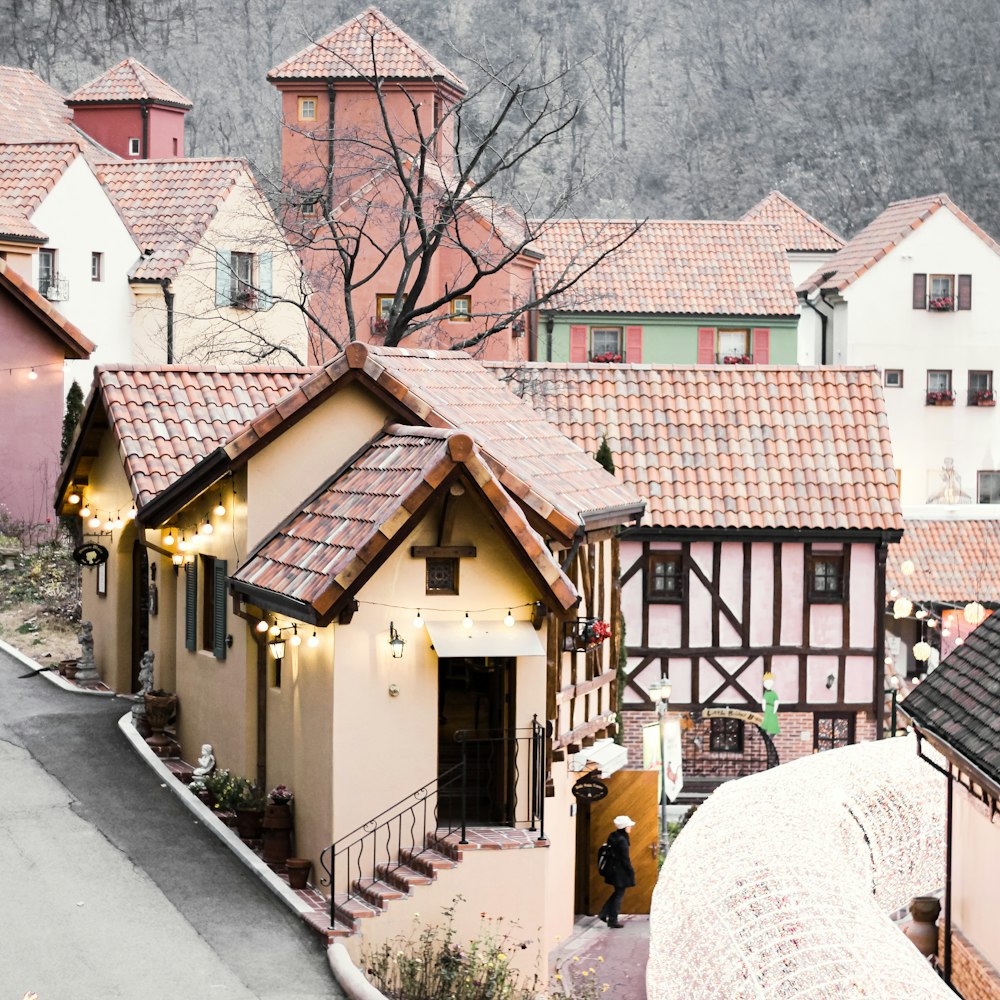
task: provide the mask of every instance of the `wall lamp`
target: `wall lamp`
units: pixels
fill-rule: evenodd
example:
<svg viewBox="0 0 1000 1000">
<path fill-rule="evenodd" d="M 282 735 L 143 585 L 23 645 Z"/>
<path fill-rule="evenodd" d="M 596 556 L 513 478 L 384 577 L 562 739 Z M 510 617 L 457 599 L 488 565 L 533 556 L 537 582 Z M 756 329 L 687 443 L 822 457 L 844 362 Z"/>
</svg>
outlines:
<svg viewBox="0 0 1000 1000">
<path fill-rule="evenodd" d="M 393 658 L 402 658 L 405 644 L 405 640 L 402 638 L 394 627 L 394 623 L 390 621 L 389 638 L 389 643 Z"/>
<path fill-rule="evenodd" d="M 268 642 L 268 647 L 275 660 L 279 661 L 283 659 L 285 652 L 285 641 L 281 637 Z"/>
</svg>

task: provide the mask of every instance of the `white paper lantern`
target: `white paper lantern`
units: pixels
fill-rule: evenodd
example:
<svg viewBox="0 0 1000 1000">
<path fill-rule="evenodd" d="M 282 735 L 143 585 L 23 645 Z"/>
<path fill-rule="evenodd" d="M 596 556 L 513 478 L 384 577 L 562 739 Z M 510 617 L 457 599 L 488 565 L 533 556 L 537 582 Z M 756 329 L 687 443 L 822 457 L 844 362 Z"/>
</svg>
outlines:
<svg viewBox="0 0 1000 1000">
<path fill-rule="evenodd" d="M 906 598 L 900 597 L 894 601 L 893 608 L 893 618 L 900 619 L 909 617 L 913 609 L 912 602 Z"/>
<path fill-rule="evenodd" d="M 986 616 L 986 612 L 984 606 L 977 602 L 970 602 L 963 608 L 963 616 L 966 622 L 973 626 L 977 626 L 982 623 Z"/>
<path fill-rule="evenodd" d="M 930 656 L 932 648 L 928 642 L 922 640 L 916 643 L 913 647 L 913 654 L 915 659 L 922 662 L 927 661 Z"/>
</svg>

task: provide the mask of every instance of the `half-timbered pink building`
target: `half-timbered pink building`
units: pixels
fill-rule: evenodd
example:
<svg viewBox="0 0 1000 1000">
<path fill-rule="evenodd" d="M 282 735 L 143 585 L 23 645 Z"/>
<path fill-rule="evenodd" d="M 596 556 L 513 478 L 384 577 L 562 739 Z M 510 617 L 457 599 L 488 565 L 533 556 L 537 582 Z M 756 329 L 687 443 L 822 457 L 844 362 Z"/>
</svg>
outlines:
<svg viewBox="0 0 1000 1000">
<path fill-rule="evenodd" d="M 903 528 L 880 383 L 875 369 L 825 369 L 534 364 L 501 370 L 513 387 L 591 454 L 606 436 L 619 476 L 648 501 L 643 523 L 621 534 L 621 605 L 626 631 L 627 658 L 621 691 L 625 736 L 633 766 L 642 766 L 642 727 L 656 721 L 649 684 L 666 676 L 671 682 L 670 713 L 682 715 L 684 797 L 701 797 L 722 781 L 819 750 L 880 736 L 885 684 L 883 618 L 887 546 L 899 540 Z M 767 738 L 760 729 L 763 674 L 771 671 L 779 699 L 780 734 Z"/>
</svg>

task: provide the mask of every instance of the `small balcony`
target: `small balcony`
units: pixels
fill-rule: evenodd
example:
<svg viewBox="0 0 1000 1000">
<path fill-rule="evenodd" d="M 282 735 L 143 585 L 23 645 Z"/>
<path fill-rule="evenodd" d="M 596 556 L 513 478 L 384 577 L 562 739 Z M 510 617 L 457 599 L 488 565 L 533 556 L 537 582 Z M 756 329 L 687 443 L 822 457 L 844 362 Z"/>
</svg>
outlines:
<svg viewBox="0 0 1000 1000">
<path fill-rule="evenodd" d="M 992 407 L 996 405 L 995 394 L 994 389 L 969 389 L 968 392 L 967 406 Z"/>
<path fill-rule="evenodd" d="M 51 302 L 61 302 L 69 300 L 69 280 L 58 275 L 54 274 L 47 278 L 41 278 L 39 284 L 39 293 Z"/>
<path fill-rule="evenodd" d="M 723 354 L 716 354 L 716 364 L 733 365 L 748 365 L 753 364 L 753 356 L 749 354 L 739 354 L 731 352 Z"/>
<path fill-rule="evenodd" d="M 954 391 L 949 389 L 942 390 L 928 390 L 926 394 L 926 405 L 931 406 L 954 406 Z"/>
</svg>

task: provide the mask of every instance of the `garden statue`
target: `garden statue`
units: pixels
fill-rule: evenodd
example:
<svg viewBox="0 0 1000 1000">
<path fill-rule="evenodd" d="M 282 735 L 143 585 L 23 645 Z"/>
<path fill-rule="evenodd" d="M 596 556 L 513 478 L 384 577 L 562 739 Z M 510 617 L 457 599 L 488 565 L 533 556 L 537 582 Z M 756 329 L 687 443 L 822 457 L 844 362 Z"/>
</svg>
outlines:
<svg viewBox="0 0 1000 1000">
<path fill-rule="evenodd" d="M 98 682 L 100 677 L 96 669 L 94 650 L 93 625 L 88 619 L 81 623 L 81 632 L 78 640 L 81 648 L 81 656 L 79 660 L 75 678 L 77 682 L 89 683 Z"/>
<path fill-rule="evenodd" d="M 214 771 L 216 764 L 212 745 L 208 744 L 204 744 L 201 748 L 201 753 L 198 759 L 198 765 L 194 768 L 193 773 L 195 779 L 203 779 L 208 775 Z"/>
<path fill-rule="evenodd" d="M 153 660 L 155 654 L 148 649 L 141 657 L 138 678 L 138 685 L 137 698 L 132 708 L 132 719 L 134 727 L 145 737 L 150 733 L 146 717 L 144 694 L 153 690 L 154 678 Z"/>
</svg>

